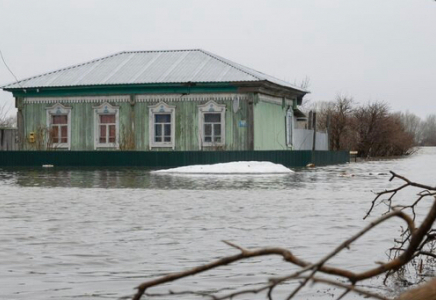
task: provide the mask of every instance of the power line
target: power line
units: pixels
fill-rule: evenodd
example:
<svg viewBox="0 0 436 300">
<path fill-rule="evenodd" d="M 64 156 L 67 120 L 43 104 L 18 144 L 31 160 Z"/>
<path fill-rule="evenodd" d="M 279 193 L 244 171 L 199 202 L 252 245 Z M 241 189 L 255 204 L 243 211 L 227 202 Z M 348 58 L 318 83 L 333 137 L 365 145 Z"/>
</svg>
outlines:
<svg viewBox="0 0 436 300">
<path fill-rule="evenodd" d="M 12 75 L 15 79 L 17 84 L 22 88 L 25 93 L 26 91 L 21 85 L 19 81 L 15 75 L 9 67 L 6 62 L 4 58 L 1 49 L 0 51 L 0 55 L 2 60 L 4 64 L 8 70 Z"/>
</svg>

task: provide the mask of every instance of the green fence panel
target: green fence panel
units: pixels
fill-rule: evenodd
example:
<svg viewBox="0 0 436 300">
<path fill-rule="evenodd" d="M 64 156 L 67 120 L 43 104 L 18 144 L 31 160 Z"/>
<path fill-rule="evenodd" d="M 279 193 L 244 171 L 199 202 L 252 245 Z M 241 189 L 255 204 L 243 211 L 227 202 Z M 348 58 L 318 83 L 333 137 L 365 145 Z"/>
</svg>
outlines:
<svg viewBox="0 0 436 300">
<path fill-rule="evenodd" d="M 349 162 L 349 153 L 346 151 L 281 151 L 276 151 L 0 151 L 0 167 L 13 166 L 32 166 L 32 167 L 45 165 L 64 166 L 91 166 L 98 167 L 121 166 L 140 166 L 154 168 L 174 167 L 198 164 L 210 164 L 237 161 L 268 161 L 281 164 L 288 167 L 303 167 L 310 163 L 320 166 L 345 163 Z"/>
</svg>

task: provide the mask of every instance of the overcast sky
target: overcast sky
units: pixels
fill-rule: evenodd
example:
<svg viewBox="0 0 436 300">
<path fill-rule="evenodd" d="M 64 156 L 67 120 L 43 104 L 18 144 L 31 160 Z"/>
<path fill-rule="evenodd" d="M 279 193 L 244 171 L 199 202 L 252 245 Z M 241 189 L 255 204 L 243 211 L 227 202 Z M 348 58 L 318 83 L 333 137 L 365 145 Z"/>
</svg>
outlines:
<svg viewBox="0 0 436 300">
<path fill-rule="evenodd" d="M 311 94 L 307 98 L 312 101 L 331 100 L 338 94 L 353 96 L 358 103 L 381 100 L 389 103 L 393 111 L 410 111 L 423 118 L 436 110 L 436 2 L 432 0 L 246 0 L 123 0 L 0 0 L 0 48 L 7 63 L 20 80 L 28 77 L 126 50 L 156 50 L 201 48 L 246 66 L 293 83 L 309 77 Z M 15 80 L 0 60 L 0 86 Z M 13 99 L 10 93 L 0 91 L 0 104 L 7 102 L 13 107 Z"/>
</svg>

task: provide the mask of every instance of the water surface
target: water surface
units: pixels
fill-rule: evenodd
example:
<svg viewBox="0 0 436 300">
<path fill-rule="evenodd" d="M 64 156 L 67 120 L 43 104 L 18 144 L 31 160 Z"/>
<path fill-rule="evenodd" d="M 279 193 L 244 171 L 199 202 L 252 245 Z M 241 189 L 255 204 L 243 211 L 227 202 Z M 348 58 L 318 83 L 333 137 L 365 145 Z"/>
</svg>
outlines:
<svg viewBox="0 0 436 300">
<path fill-rule="evenodd" d="M 355 163 L 310 169 L 298 169 L 291 175 L 237 176 L 192 176 L 154 175 L 144 168 L 112 168 L 104 169 L 82 168 L 24 168 L 0 169 L 0 299 L 116 299 L 133 293 L 133 288 L 144 280 L 197 265 L 237 252 L 220 241 L 228 240 L 247 248 L 270 246 L 286 247 L 307 261 L 315 261 L 330 251 L 342 241 L 368 224 L 369 220 L 362 220 L 373 197 L 372 190 L 378 191 L 392 186 L 400 182 L 388 182 L 390 169 L 415 181 L 435 185 L 436 148 L 424 148 L 413 156 L 400 159 Z M 250 287 L 263 282 L 270 277 L 291 273 L 296 268 L 274 257 L 252 259 L 177 282 L 168 287 L 174 290 L 212 290 L 227 286 L 230 291 L 238 286 Z M 389 222 L 365 237 L 330 263 L 355 270 L 365 270 L 386 259 L 385 250 L 392 245 L 392 239 L 398 232 L 398 222 Z M 305 290 L 295 299 L 331 299 L 339 290 L 316 285 Z M 390 288 L 383 287 L 376 278 L 363 284 L 378 292 L 386 292 Z M 399 201 L 409 201 L 416 191 L 409 191 L 397 197 Z M 277 290 L 277 299 L 285 298 L 290 285 Z M 344 299 L 364 299 L 351 294 Z M 379 206 L 375 215 L 382 213 L 384 208 Z M 250 295 L 239 299 L 256 299 Z M 343 173 L 355 175 L 344 178 Z M 176 297 L 172 299 L 193 299 Z"/>
</svg>

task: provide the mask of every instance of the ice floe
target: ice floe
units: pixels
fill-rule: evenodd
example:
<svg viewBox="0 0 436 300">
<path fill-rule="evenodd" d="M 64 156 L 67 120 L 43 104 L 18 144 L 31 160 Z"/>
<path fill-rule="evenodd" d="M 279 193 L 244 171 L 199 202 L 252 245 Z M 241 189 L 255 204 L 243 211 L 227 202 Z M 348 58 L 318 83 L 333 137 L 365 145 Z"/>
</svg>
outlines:
<svg viewBox="0 0 436 300">
<path fill-rule="evenodd" d="M 236 162 L 223 163 L 207 165 L 195 165 L 175 168 L 163 170 L 152 171 L 153 174 L 288 174 L 294 172 L 280 164 L 275 164 L 270 162 L 260 161 L 240 161 Z"/>
</svg>

